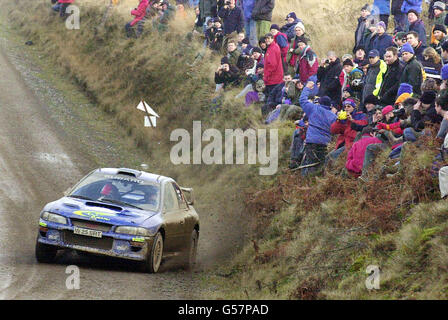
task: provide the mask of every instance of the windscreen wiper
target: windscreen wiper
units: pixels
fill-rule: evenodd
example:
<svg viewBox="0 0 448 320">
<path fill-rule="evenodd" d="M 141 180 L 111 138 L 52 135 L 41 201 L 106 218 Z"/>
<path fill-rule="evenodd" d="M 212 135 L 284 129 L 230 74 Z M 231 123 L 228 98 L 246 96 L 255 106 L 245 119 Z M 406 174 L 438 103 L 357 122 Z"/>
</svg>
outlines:
<svg viewBox="0 0 448 320">
<path fill-rule="evenodd" d="M 68 195 L 67 197 L 75 198 L 80 199 L 91 201 L 97 201 L 94 199 L 92 199 L 88 197 L 80 195 Z"/>
</svg>

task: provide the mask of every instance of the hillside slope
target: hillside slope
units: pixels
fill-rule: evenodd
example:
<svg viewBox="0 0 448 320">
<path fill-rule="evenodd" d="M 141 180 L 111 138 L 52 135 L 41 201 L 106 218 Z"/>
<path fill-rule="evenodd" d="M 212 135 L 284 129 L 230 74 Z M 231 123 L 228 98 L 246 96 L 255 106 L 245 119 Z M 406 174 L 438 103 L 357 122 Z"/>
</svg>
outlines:
<svg viewBox="0 0 448 320">
<path fill-rule="evenodd" d="M 205 51 L 201 60 L 194 62 L 202 44 L 189 38 L 185 30 L 191 30 L 193 18 L 190 12 L 186 19 L 176 18 L 166 33 L 151 32 L 139 39 L 125 40 L 123 26 L 130 19 L 129 10 L 137 1 L 123 0 L 112 12 L 103 27 L 99 22 L 108 1 L 78 0 L 81 7 L 81 29 L 70 31 L 50 12 L 48 3 L 19 0 L 13 5 L 6 1 L 2 1 L 2 8 L 9 6 L 11 21 L 37 44 L 105 110 L 117 118 L 117 123 L 125 127 L 138 146 L 147 152 L 151 168 L 194 187 L 197 195 L 197 209 L 207 223 L 203 228 L 208 242 L 200 243 L 214 253 L 200 258 L 203 262 L 215 263 L 238 253 L 225 267 L 211 269 L 203 281 L 208 288 L 211 284 L 220 289 L 212 292 L 204 291 L 204 296 L 219 298 L 311 299 L 356 298 L 448 298 L 447 264 L 448 203 L 438 200 L 437 182 L 429 172 L 436 146 L 429 141 L 426 145 L 410 146 L 401 164 L 407 169 L 390 178 L 380 175 L 380 167 L 374 170 L 377 179 L 366 184 L 341 176 L 338 171 L 342 163 L 324 177 L 303 181 L 300 176 L 280 169 L 275 177 L 260 177 L 256 166 L 209 166 L 205 165 L 173 166 L 169 158 L 170 149 L 169 134 L 173 129 L 184 128 L 191 132 L 193 120 L 201 120 L 204 128 L 262 128 L 258 110 L 243 107 L 243 103 L 232 98 L 233 91 L 226 94 L 219 109 L 215 109 L 213 102 L 213 71 L 219 63 L 219 58 Z M 352 0 L 311 1 L 313 0 L 278 1 L 274 16 L 276 22 L 281 23 L 288 12 L 294 11 L 306 21 L 305 25 L 314 39 L 313 46 L 320 55 L 331 49 L 343 53 L 350 51 L 359 2 Z M 143 98 L 162 115 L 156 131 L 143 128 L 141 114 L 134 108 Z M 286 166 L 292 123 L 280 125 L 280 167 Z M 366 290 L 366 267 L 377 264 L 381 271 L 380 290 Z"/>
</svg>

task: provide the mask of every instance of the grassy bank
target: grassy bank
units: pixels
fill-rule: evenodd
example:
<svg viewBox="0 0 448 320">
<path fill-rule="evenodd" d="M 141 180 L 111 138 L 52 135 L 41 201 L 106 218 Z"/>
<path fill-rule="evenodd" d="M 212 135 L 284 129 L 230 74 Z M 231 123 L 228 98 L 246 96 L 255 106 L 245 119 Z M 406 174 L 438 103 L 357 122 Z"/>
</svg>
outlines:
<svg viewBox="0 0 448 320">
<path fill-rule="evenodd" d="M 340 175 L 341 162 L 325 177 L 303 181 L 299 175 L 280 170 L 275 177 L 260 177 L 255 166 L 219 166 L 191 165 L 173 166 L 169 158 L 170 149 L 174 143 L 169 141 L 170 132 L 176 128 L 184 128 L 191 132 L 193 120 L 201 120 L 203 128 L 262 128 L 258 109 L 244 107 L 243 102 L 233 99 L 235 89 L 224 96 L 221 108 L 215 109 L 211 101 L 214 96 L 213 72 L 219 64 L 219 58 L 205 51 L 202 60 L 195 60 L 202 44 L 186 36 L 192 27 L 194 18 L 190 12 L 185 19 L 176 17 L 167 33 L 148 32 L 140 39 L 125 39 L 123 25 L 130 20 L 129 9 L 135 7 L 137 1 L 123 0 L 113 11 L 103 27 L 99 25 L 108 1 L 77 0 L 81 10 L 81 30 L 66 30 L 62 22 L 50 12 L 48 1 L 33 3 L 20 0 L 13 5 L 3 0 L 1 9 L 8 8 L 11 21 L 71 78 L 79 84 L 101 108 L 117 119 L 117 124 L 127 129 L 128 138 L 147 154 L 147 162 L 153 171 L 172 176 L 181 183 L 195 188 L 197 200 L 196 207 L 202 219 L 200 258 L 204 265 L 225 261 L 225 266 L 210 270 L 203 276 L 206 286 L 220 289 L 213 292 L 204 291 L 207 298 L 293 299 L 356 298 L 366 299 L 409 298 L 448 298 L 448 284 L 446 276 L 448 223 L 446 213 L 448 203 L 438 200 L 437 182 L 429 172 L 436 145 L 428 140 L 426 146 L 410 146 L 401 164 L 406 170 L 388 178 L 380 174 L 379 166 L 372 171 L 376 178 L 365 184 Z M 359 2 L 351 0 L 325 1 L 278 1 L 273 20 L 281 25 L 287 13 L 294 11 L 303 19 L 319 56 L 331 49 L 341 53 L 350 52 Z M 143 98 L 161 115 L 157 129 L 144 128 L 142 114 L 134 108 Z M 286 167 L 292 123 L 280 124 L 280 168 Z M 366 267 L 377 264 L 381 270 L 380 290 L 369 291 L 365 287 Z M 384 155 L 377 163 L 383 163 Z"/>
</svg>

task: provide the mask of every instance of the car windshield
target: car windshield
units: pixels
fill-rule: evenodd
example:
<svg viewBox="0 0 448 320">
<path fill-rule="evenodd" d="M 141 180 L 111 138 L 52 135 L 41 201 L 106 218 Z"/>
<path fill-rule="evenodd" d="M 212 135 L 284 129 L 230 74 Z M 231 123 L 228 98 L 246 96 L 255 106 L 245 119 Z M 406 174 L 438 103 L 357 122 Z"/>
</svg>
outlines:
<svg viewBox="0 0 448 320">
<path fill-rule="evenodd" d="M 100 201 L 116 204 L 121 206 L 126 205 L 144 210 L 158 211 L 160 199 L 160 185 L 152 182 L 142 180 L 131 176 L 119 174 L 117 175 L 98 172 L 94 172 L 79 182 L 74 188 L 68 196 L 87 200 Z"/>
</svg>

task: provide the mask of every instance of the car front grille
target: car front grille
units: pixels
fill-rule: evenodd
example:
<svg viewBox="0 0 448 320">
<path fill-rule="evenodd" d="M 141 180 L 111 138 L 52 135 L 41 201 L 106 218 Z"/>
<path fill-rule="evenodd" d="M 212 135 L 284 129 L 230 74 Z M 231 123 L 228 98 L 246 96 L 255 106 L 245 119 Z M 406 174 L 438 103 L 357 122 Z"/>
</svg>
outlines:
<svg viewBox="0 0 448 320">
<path fill-rule="evenodd" d="M 113 245 L 113 238 L 109 237 L 97 238 L 86 236 L 75 234 L 71 231 L 65 230 L 64 233 L 64 239 L 65 243 L 71 245 L 75 245 L 87 247 L 104 250 L 111 250 Z"/>
<path fill-rule="evenodd" d="M 82 228 L 90 229 L 105 232 L 109 232 L 111 229 L 112 225 L 107 224 L 93 221 L 87 221 L 78 219 L 74 219 L 72 218 L 71 220 L 73 225 Z"/>
</svg>

